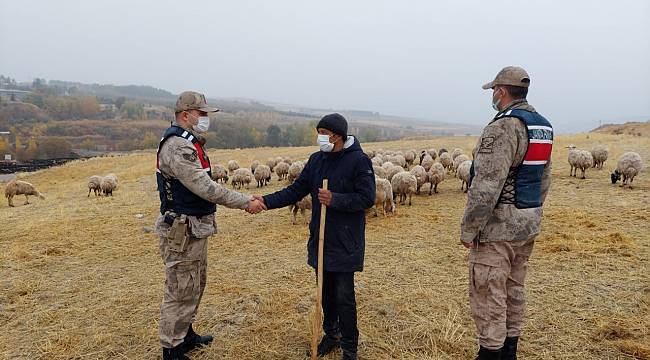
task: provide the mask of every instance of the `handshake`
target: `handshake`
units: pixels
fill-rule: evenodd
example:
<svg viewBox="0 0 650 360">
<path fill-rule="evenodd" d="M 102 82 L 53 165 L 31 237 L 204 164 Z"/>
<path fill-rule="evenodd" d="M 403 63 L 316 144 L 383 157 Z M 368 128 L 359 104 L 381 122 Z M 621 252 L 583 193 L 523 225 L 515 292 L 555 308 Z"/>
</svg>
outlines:
<svg viewBox="0 0 650 360">
<path fill-rule="evenodd" d="M 251 214 L 257 214 L 264 210 L 268 210 L 261 195 L 253 195 L 251 200 L 249 200 L 247 208 L 245 208 L 245 211 Z"/>
</svg>

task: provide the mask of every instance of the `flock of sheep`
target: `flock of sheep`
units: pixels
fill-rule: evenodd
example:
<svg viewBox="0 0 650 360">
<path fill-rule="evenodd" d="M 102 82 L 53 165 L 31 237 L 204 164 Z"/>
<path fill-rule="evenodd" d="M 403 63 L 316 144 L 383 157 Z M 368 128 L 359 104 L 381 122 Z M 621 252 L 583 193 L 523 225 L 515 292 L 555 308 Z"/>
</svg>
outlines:
<svg viewBox="0 0 650 360">
<path fill-rule="evenodd" d="M 566 147 L 569 149 L 568 160 L 570 167 L 570 176 L 577 177 L 577 170 L 581 169 L 581 179 L 585 179 L 587 169 L 593 168 L 602 169 L 605 161 L 608 159 L 609 153 L 608 149 L 602 145 L 596 145 L 589 151 L 578 149 L 572 144 Z M 643 168 L 643 162 L 639 154 L 635 152 L 626 152 L 618 159 L 616 168 L 610 176 L 613 184 L 622 179 L 622 186 L 631 185 L 635 177 L 640 173 Z"/>
<path fill-rule="evenodd" d="M 438 151 L 432 147 L 418 152 L 413 149 L 403 151 L 381 150 L 368 151 L 367 156 L 371 159 L 375 175 L 376 186 L 375 217 L 381 212 L 384 216 L 395 212 L 397 201 L 401 205 L 411 205 L 413 195 L 419 195 L 423 186 L 428 183 L 429 187 L 428 196 L 438 192 L 438 185 L 452 175 L 460 180 L 462 191 L 467 192 L 472 161 L 459 147 L 449 152 L 443 148 Z M 257 187 L 267 186 L 271 180 L 272 173 L 276 173 L 278 181 L 286 181 L 291 183 L 297 179 L 304 167 L 306 161 L 293 161 L 287 157 L 271 157 L 263 164 L 258 160 L 254 160 L 249 167 L 240 167 L 237 161 L 231 160 L 225 165 L 216 164 L 212 169 L 212 177 L 216 182 L 226 184 L 230 181 L 233 188 L 250 188 L 250 184 L 255 180 Z M 609 154 L 608 149 L 602 145 L 595 145 L 591 151 L 577 149 L 574 145 L 569 145 L 568 161 L 571 167 L 570 176 L 577 177 L 577 169 L 581 170 L 581 178 L 585 179 L 585 172 L 591 168 L 601 169 Z M 643 168 L 643 161 L 637 152 L 626 152 L 618 160 L 616 168 L 611 175 L 611 182 L 615 183 L 622 178 L 622 186 L 630 185 Z M 103 177 L 95 175 L 88 178 L 88 198 L 93 190 L 96 195 L 112 196 L 113 191 L 117 189 L 118 181 L 116 174 L 109 174 Z M 25 195 L 27 205 L 29 196 L 45 197 L 32 184 L 19 180 L 9 182 L 4 192 L 10 206 L 14 206 L 12 200 L 15 195 Z M 292 223 L 295 224 L 298 211 L 304 216 L 305 211 L 312 208 L 311 198 L 308 196 L 290 207 L 292 215 Z"/>
</svg>

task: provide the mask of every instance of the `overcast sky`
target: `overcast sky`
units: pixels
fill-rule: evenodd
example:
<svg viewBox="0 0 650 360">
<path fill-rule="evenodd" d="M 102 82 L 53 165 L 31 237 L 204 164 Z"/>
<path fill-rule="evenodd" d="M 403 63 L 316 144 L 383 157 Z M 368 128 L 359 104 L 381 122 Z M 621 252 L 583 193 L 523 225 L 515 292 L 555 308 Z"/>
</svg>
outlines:
<svg viewBox="0 0 650 360">
<path fill-rule="evenodd" d="M 531 75 L 530 102 L 563 133 L 593 129 L 600 122 L 650 119 L 650 0 L 585 1 L 377 1 L 280 1 L 110 1 L 0 0 L 0 73 L 25 81 L 37 77 L 85 82 L 152 85 L 178 93 L 187 89 L 202 91 L 211 97 L 240 97 L 326 108 L 370 110 L 384 113 L 453 122 L 486 124 L 492 115 L 491 92 L 480 89 L 505 65 L 522 65 Z"/>
</svg>

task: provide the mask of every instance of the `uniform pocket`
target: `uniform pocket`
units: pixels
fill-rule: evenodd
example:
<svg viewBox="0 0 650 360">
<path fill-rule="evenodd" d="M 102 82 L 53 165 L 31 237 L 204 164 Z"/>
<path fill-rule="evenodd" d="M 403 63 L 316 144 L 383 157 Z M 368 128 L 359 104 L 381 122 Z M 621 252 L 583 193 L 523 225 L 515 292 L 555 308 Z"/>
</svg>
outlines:
<svg viewBox="0 0 650 360">
<path fill-rule="evenodd" d="M 170 298 L 177 301 L 187 301 L 192 299 L 198 291 L 199 285 L 199 270 L 198 263 L 187 264 L 179 263 L 167 269 L 166 290 Z"/>
</svg>

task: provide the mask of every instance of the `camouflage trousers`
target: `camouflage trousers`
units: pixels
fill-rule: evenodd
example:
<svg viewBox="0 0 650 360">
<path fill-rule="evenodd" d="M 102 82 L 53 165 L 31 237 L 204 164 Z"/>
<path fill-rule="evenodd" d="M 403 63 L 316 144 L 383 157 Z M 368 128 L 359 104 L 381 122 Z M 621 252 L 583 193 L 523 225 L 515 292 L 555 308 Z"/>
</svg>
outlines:
<svg viewBox="0 0 650 360">
<path fill-rule="evenodd" d="M 190 240 L 185 251 L 181 253 L 168 250 L 166 237 L 160 237 L 160 253 L 165 265 L 165 281 L 164 294 L 160 310 L 159 334 L 161 346 L 165 348 L 172 348 L 182 343 L 190 324 L 194 321 L 206 284 L 207 254 L 207 238 L 198 239 L 194 238 Z"/>
<path fill-rule="evenodd" d="M 471 310 L 477 329 L 480 345 L 489 349 L 496 350 L 503 346 L 506 337 L 513 337 L 520 336 L 524 323 L 524 316 L 526 300 L 524 284 L 528 263 L 534 244 L 534 238 L 524 241 L 505 241 L 481 243 L 469 252 L 469 297 Z"/>
</svg>

